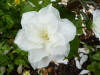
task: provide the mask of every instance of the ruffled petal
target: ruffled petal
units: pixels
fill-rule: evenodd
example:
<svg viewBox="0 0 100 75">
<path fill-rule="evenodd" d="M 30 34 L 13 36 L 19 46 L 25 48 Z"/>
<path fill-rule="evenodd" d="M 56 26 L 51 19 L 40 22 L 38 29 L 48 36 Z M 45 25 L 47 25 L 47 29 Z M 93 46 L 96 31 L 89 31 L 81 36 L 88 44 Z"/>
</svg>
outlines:
<svg viewBox="0 0 100 75">
<path fill-rule="evenodd" d="M 51 19 L 51 15 L 53 20 L 54 17 L 60 19 L 60 15 L 58 10 L 51 5 L 53 4 L 49 4 L 48 6 L 43 8 L 39 11 L 39 15 L 41 16 L 45 16 L 43 17 L 42 18 L 46 20 L 48 19 L 48 22 L 50 17 Z M 42 14 L 44 15 L 41 15 Z M 50 14 L 50 15 L 49 16 L 49 14 Z M 48 16 L 48 17 L 47 18 L 47 16 Z"/>
<path fill-rule="evenodd" d="M 99 38 L 100 41 L 100 9 L 99 11 L 98 9 L 94 11 L 93 14 L 93 28 L 92 26 L 93 31 L 95 34 L 97 38 Z"/>
<path fill-rule="evenodd" d="M 60 46 L 59 46 L 52 48 L 51 47 L 48 51 L 52 56 L 57 55 L 59 55 L 68 56 L 70 49 L 70 45 L 68 44 Z"/>
<path fill-rule="evenodd" d="M 50 4 L 49 6 L 48 4 L 48 6 L 41 9 L 38 14 L 39 16 L 39 21 L 42 25 L 42 27 L 46 27 L 49 32 L 53 33 L 57 31 L 58 21 L 60 20 L 60 16 L 58 10 L 55 8 Z"/>
<path fill-rule="evenodd" d="M 62 55 L 60 54 L 64 55 L 62 54 L 66 53 L 67 50 L 69 54 L 69 45 L 67 41 L 65 39 L 61 34 L 56 33 L 56 34 L 50 37 L 50 41 L 46 44 L 47 46 L 46 45 L 48 53 L 52 54 L 53 55 L 58 55 L 56 54 L 60 55 L 58 54 Z M 68 48 L 67 49 L 67 47 L 68 47 Z"/>
<path fill-rule="evenodd" d="M 72 22 L 71 22 L 67 19 L 61 19 L 61 21 L 59 23 L 59 29 L 58 29 L 61 34 L 63 34 L 66 40 L 66 41 L 70 42 L 69 41 L 73 40 L 76 34 L 76 28 Z"/>
<path fill-rule="evenodd" d="M 35 42 L 35 43 L 42 42 L 41 38 L 39 36 L 39 27 L 38 29 L 39 26 L 37 28 L 37 24 L 38 25 L 42 25 L 37 22 L 38 21 L 38 17 L 37 12 L 33 11 L 29 12 L 27 12 L 23 14 L 21 22 L 22 28 L 24 31 L 24 33 L 28 40 Z"/>
<path fill-rule="evenodd" d="M 32 26 L 33 24 L 31 23 L 35 22 L 37 22 L 37 18 L 36 15 L 37 17 L 37 12 L 35 11 L 29 11 L 31 12 L 27 12 L 22 15 L 21 23 L 22 27 L 23 28 L 28 29 L 27 26 Z M 34 20 L 35 20 L 36 21 L 34 21 Z M 33 22 L 32 22 L 32 21 L 33 21 Z"/>
<path fill-rule="evenodd" d="M 20 29 L 14 41 L 19 47 L 20 48 L 23 50 L 28 51 L 32 50 L 30 49 L 38 48 L 42 48 L 42 46 L 38 44 L 34 43 L 30 41 L 25 37 L 24 30 L 21 29 L 21 31 Z"/>
<path fill-rule="evenodd" d="M 55 62 L 56 63 L 60 63 L 58 62 L 63 61 L 65 56 L 63 55 L 52 55 L 54 56 L 49 56 L 49 58 L 50 60 Z"/>
<path fill-rule="evenodd" d="M 28 57 L 29 61 L 34 69 L 39 68 L 40 68 L 44 67 L 48 65 L 50 61 L 48 58 L 48 54 L 49 55 L 46 51 L 43 51 L 43 49 L 37 49 L 30 51 Z"/>
<path fill-rule="evenodd" d="M 96 32 L 100 33 L 100 10 L 95 10 L 93 13 L 93 31 Z"/>
</svg>

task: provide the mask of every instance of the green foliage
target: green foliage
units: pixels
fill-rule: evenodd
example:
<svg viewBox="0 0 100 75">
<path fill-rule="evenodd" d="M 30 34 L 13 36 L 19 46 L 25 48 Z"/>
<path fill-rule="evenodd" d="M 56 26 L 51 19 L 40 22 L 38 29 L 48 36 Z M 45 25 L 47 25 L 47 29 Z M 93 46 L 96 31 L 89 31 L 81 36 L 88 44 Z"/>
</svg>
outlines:
<svg viewBox="0 0 100 75">
<path fill-rule="evenodd" d="M 55 5 L 55 7 L 59 10 L 61 18 L 66 18 L 73 22 L 75 19 L 75 14 L 68 9 L 69 8 L 64 8 L 64 7 L 60 5 L 56 7 Z"/>
<path fill-rule="evenodd" d="M 1 73 L 0 71 L 0 75 L 3 75 L 2 71 Z"/>
<path fill-rule="evenodd" d="M 70 57 L 68 58 L 74 57 L 78 55 L 78 49 L 80 45 L 80 40 L 78 36 L 76 36 L 74 40 L 70 42 L 70 52 L 68 57 Z"/>
<path fill-rule="evenodd" d="M 79 34 L 82 34 L 83 33 L 82 28 L 82 21 L 80 16 L 78 19 L 73 21 L 73 22 L 76 26 L 78 35 Z"/>
<path fill-rule="evenodd" d="M 40 4 L 39 3 L 40 0 L 29 0 L 31 1 L 29 2 L 25 1 L 23 4 L 19 5 L 21 6 L 21 14 L 25 12 L 26 12 L 34 10 L 35 11 L 40 11 L 38 10 L 46 6 L 51 3 L 50 0 L 42 0 L 43 2 L 44 3 Z M 30 6 L 30 2 L 32 3 L 36 6 L 34 8 L 31 4 Z"/>
<path fill-rule="evenodd" d="M 0 55 L 0 66 L 7 66 L 8 64 L 8 56 L 4 55 Z"/>
<path fill-rule="evenodd" d="M 94 62 L 96 61 L 92 62 L 92 64 L 87 67 L 88 70 L 94 72 L 95 74 L 96 75 L 100 75 L 100 62 Z"/>
<path fill-rule="evenodd" d="M 98 61 L 100 61 L 100 51 L 97 52 L 97 53 L 92 56 L 92 59 Z"/>
<path fill-rule="evenodd" d="M 86 24 L 87 29 L 91 29 L 93 24 L 93 20 L 88 20 Z"/>
<path fill-rule="evenodd" d="M 89 65 L 88 65 L 87 69 L 90 71 L 94 72 L 96 74 L 94 75 L 99 75 L 100 73 L 100 51 L 95 52 L 97 53 L 91 55 L 92 57 L 91 58 L 91 62 L 93 62 Z"/>
<path fill-rule="evenodd" d="M 93 18 L 90 18 L 90 20 L 84 12 L 80 12 L 82 15 L 85 21 L 84 25 L 85 23 L 86 25 L 87 30 L 88 29 L 91 29 L 92 28 Z"/>
</svg>

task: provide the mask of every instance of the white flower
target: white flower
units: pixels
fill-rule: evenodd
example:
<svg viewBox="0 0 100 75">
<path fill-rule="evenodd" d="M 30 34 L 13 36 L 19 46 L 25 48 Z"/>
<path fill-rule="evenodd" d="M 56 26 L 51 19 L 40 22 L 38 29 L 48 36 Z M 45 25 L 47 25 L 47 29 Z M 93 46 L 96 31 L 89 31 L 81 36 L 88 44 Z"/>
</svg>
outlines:
<svg viewBox="0 0 100 75">
<path fill-rule="evenodd" d="M 22 49 L 29 52 L 29 56 L 28 57 L 29 61 L 34 69 L 39 68 L 46 67 L 49 63 L 52 60 L 56 62 L 64 59 L 65 56 L 68 56 L 70 48 L 69 43 L 69 41 L 73 40 L 73 37 L 74 39 L 76 33 L 76 29 L 72 22 L 71 22 L 67 19 L 60 19 L 60 16 L 58 10 L 55 8 L 50 4 L 51 5 L 47 5 L 49 6 L 43 8 L 38 12 L 35 11 L 27 12 L 23 14 L 21 22 L 22 28 L 18 33 L 15 39 L 15 43 Z"/>
<path fill-rule="evenodd" d="M 99 38 L 100 41 L 100 9 L 99 11 L 98 9 L 94 11 L 93 14 L 93 29 L 92 27 L 94 34 L 95 32 L 96 37 Z"/>
</svg>

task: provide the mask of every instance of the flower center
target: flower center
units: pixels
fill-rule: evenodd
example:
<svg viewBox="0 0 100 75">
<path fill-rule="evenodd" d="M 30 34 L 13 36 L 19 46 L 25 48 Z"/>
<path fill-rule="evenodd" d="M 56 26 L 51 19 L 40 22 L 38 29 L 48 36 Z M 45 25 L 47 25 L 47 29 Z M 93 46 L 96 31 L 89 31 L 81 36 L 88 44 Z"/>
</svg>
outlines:
<svg viewBox="0 0 100 75">
<path fill-rule="evenodd" d="M 48 32 L 46 30 L 42 30 L 40 33 L 40 37 L 46 41 L 50 40 L 49 39 Z"/>
</svg>

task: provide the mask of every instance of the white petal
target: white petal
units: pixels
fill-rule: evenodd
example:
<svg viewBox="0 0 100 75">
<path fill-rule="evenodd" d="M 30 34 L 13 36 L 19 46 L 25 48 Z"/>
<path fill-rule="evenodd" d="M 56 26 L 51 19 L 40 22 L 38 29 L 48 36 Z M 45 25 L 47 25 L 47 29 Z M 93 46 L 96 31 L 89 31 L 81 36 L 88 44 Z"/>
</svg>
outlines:
<svg viewBox="0 0 100 75">
<path fill-rule="evenodd" d="M 51 5 L 47 5 L 49 6 L 43 8 L 40 10 L 38 16 L 39 14 L 39 21 L 45 28 L 46 26 L 49 31 L 54 33 L 55 32 L 56 32 L 59 19 L 60 19 L 60 16 L 58 10 L 55 8 L 50 4 Z"/>
<path fill-rule="evenodd" d="M 88 54 L 89 53 L 89 49 L 87 48 L 79 48 L 78 51 L 78 53 L 83 53 Z"/>
<path fill-rule="evenodd" d="M 37 15 L 37 12 L 34 11 L 31 11 L 31 12 L 27 12 L 23 14 L 23 16 L 22 16 L 21 25 L 22 25 L 22 28 L 24 30 L 25 33 L 25 35 L 27 37 L 27 39 L 31 40 L 31 41 L 35 41 L 35 44 L 36 42 L 41 42 L 41 39 L 38 36 L 39 33 L 38 33 L 38 28 L 39 26 L 37 27 L 37 25 L 40 25 L 37 21 L 38 21 L 38 15 Z M 33 39 L 33 38 L 35 38 Z M 35 40 L 34 40 L 35 39 Z M 37 41 L 36 41 L 37 40 Z"/>
<path fill-rule="evenodd" d="M 50 60 L 56 62 L 54 63 L 59 63 L 59 61 L 63 61 L 65 56 L 63 55 L 50 55 L 49 58 Z"/>
<path fill-rule="evenodd" d="M 65 46 L 67 42 L 66 43 L 65 38 L 60 34 L 56 33 L 54 34 L 50 36 L 49 35 L 50 39 L 48 43 L 47 42 L 47 47 L 50 48 L 55 48 L 59 46 Z"/>
<path fill-rule="evenodd" d="M 82 57 L 84 54 L 83 53 L 79 53 L 79 57 Z"/>
<path fill-rule="evenodd" d="M 67 19 L 62 19 L 59 23 L 59 29 L 60 31 L 58 32 L 62 33 L 68 42 L 74 39 L 74 38 L 76 34 L 76 28 L 72 22 L 71 22 Z"/>
<path fill-rule="evenodd" d="M 21 29 L 21 31 L 20 29 L 14 41 L 19 47 L 20 48 L 23 50 L 28 51 L 34 48 L 42 48 L 41 45 L 37 44 L 34 43 L 28 40 L 27 39 L 24 35 L 24 30 Z"/>
<path fill-rule="evenodd" d="M 34 49 L 30 51 L 28 57 L 29 61 L 31 64 L 33 68 L 40 68 L 41 66 L 44 67 L 42 65 L 48 66 L 45 64 L 47 62 L 44 60 L 50 60 L 47 58 L 49 54 L 43 49 Z"/>
<path fill-rule="evenodd" d="M 31 26 L 31 23 L 30 22 L 34 19 L 36 22 L 36 19 L 33 18 L 37 16 L 37 12 L 35 11 L 29 11 L 31 12 L 27 12 L 22 15 L 21 24 L 23 29 L 24 28 L 28 28 L 26 27 L 30 24 Z"/>
<path fill-rule="evenodd" d="M 97 38 L 99 38 L 100 41 L 100 33 L 96 32 L 94 32 Z"/>
<path fill-rule="evenodd" d="M 49 53 L 53 55 L 61 55 L 68 56 L 70 49 L 70 48 L 69 44 L 67 44 L 63 46 L 58 46 L 54 48 L 50 48 Z"/>
<path fill-rule="evenodd" d="M 42 42 L 42 40 L 38 37 L 39 35 L 39 28 L 40 30 L 39 25 L 42 25 L 38 22 L 36 21 L 38 21 L 38 17 L 37 12 L 33 11 L 29 12 L 27 12 L 23 14 L 21 22 L 22 26 L 23 31 L 24 29 L 25 35 L 26 36 L 28 40 L 35 42 L 35 43 Z"/>
<path fill-rule="evenodd" d="M 100 41 L 100 10 L 95 10 L 93 13 L 93 28 L 92 28 L 97 38 L 98 37 Z"/>
<path fill-rule="evenodd" d="M 85 64 L 83 63 L 87 61 L 88 57 L 87 55 L 83 55 L 80 60 L 80 65 L 81 65 Z"/>
<path fill-rule="evenodd" d="M 98 24 L 100 24 L 99 20 L 100 22 L 100 10 L 95 10 L 93 13 L 93 23 L 98 27 L 100 27 Z"/>
<path fill-rule="evenodd" d="M 35 67 L 36 65 L 36 68 L 41 68 L 45 67 L 49 65 L 50 61 L 48 58 L 49 57 L 44 57 L 44 58 L 37 62 L 36 63 L 36 64 L 32 66 Z"/>
<path fill-rule="evenodd" d="M 80 73 L 80 75 L 88 74 L 90 72 L 87 70 L 82 70 Z"/>
<path fill-rule="evenodd" d="M 55 8 L 51 5 L 53 4 L 50 4 L 46 7 L 42 8 L 39 12 L 39 14 L 43 14 L 44 17 L 46 14 L 51 14 L 55 16 L 56 18 L 60 18 L 59 11 Z"/>
<path fill-rule="evenodd" d="M 22 64 L 18 66 L 17 70 L 18 74 L 21 74 L 22 72 L 22 68 L 23 68 Z"/>
<path fill-rule="evenodd" d="M 48 65 L 50 61 L 48 57 L 49 56 L 45 56 L 40 59 L 39 57 L 40 56 L 37 57 L 36 55 L 37 59 L 35 57 L 33 57 L 31 56 L 33 55 L 29 56 L 29 60 L 31 64 L 34 69 L 41 68 L 48 66 Z M 38 60 L 38 57 L 39 59 L 41 60 Z M 36 59 L 33 59 L 34 58 Z M 35 62 L 35 60 L 36 60 L 36 61 Z"/>
<path fill-rule="evenodd" d="M 68 43 L 62 35 L 56 33 L 56 34 L 50 37 L 51 39 L 49 43 L 47 43 L 47 48 L 48 46 L 47 50 L 50 54 L 55 55 L 66 55 L 66 57 L 69 53 L 70 47 Z"/>
<path fill-rule="evenodd" d="M 79 61 L 77 57 L 75 57 L 76 66 L 79 70 L 80 69 L 82 68 Z"/>
<path fill-rule="evenodd" d="M 68 64 L 68 59 L 65 60 L 59 61 L 57 62 L 59 63 Z"/>
</svg>

